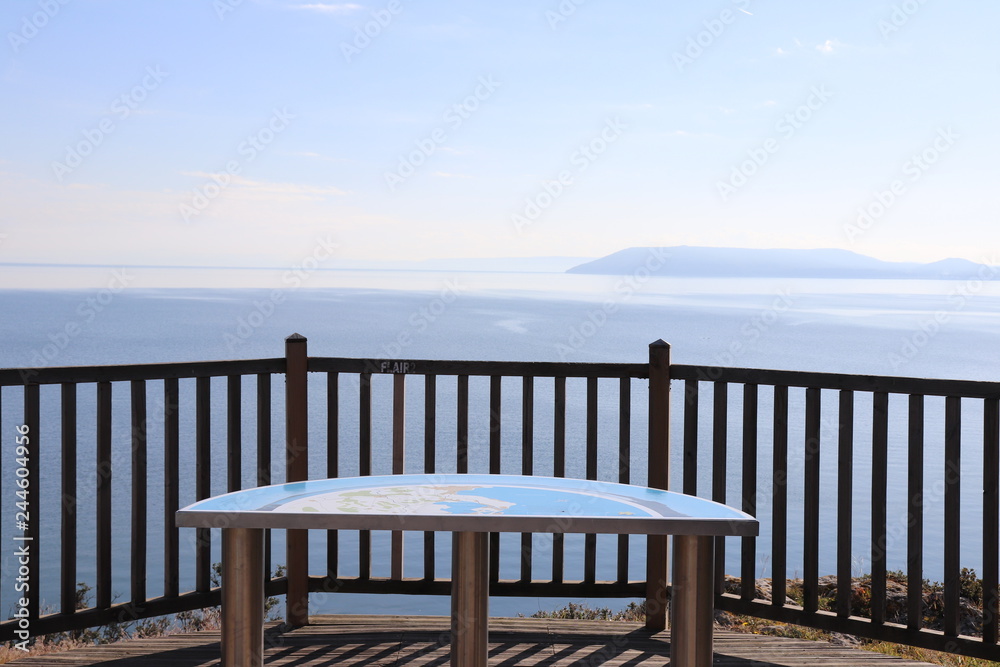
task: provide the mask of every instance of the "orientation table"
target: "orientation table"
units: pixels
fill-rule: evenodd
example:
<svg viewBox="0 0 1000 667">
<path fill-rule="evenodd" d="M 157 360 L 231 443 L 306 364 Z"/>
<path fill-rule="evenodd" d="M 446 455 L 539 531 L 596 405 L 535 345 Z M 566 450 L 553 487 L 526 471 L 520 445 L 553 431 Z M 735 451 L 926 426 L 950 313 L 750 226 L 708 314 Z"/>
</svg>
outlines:
<svg viewBox="0 0 1000 667">
<path fill-rule="evenodd" d="M 756 536 L 759 524 L 752 516 L 706 499 L 646 487 L 579 479 L 487 474 L 406 474 L 303 481 L 248 489 L 199 501 L 176 512 L 177 526 L 223 528 L 223 569 L 222 666 L 261 666 L 263 655 L 263 529 L 321 529 L 447 531 L 453 532 L 451 665 L 463 667 L 486 667 L 488 654 L 489 532 L 542 533 L 586 533 L 672 535 L 674 568 L 671 610 L 671 664 L 680 667 L 710 667 L 712 659 L 714 536 Z"/>
</svg>

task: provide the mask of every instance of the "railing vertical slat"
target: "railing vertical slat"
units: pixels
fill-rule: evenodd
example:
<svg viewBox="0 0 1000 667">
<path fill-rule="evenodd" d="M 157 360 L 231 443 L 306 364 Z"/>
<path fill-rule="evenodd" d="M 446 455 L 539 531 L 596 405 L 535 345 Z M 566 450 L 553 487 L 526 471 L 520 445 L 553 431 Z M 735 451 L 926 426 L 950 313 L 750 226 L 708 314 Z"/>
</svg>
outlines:
<svg viewBox="0 0 1000 667">
<path fill-rule="evenodd" d="M 758 384 L 745 384 L 743 394 L 743 438 L 741 491 L 742 499 L 742 511 L 756 517 L 758 432 Z M 744 537 L 742 541 L 741 562 L 741 598 L 745 600 L 754 600 L 756 585 L 755 579 L 756 561 L 756 537 Z"/>
<path fill-rule="evenodd" d="M 405 455 L 405 374 L 394 374 L 393 379 L 393 396 L 392 417 L 393 421 L 392 434 L 392 474 L 400 474 L 404 473 Z M 397 581 L 402 580 L 403 574 L 404 537 L 403 531 L 396 530 L 391 532 L 390 579 Z"/>
<path fill-rule="evenodd" d="M 786 597 L 787 565 L 787 517 L 788 437 L 788 386 L 774 386 L 773 413 L 772 484 L 773 493 L 772 510 L 772 606 L 784 606 Z"/>
<path fill-rule="evenodd" d="M 851 614 L 852 576 L 853 499 L 854 419 L 854 405 L 855 399 L 853 390 L 841 390 L 839 394 L 838 423 L 837 506 L 837 586 L 836 601 L 838 617 L 848 618 Z"/>
<path fill-rule="evenodd" d="M 728 383 L 722 382 L 713 382 L 713 413 L 712 500 L 726 505 L 728 440 Z M 725 589 L 725 566 L 726 538 L 720 536 L 715 539 L 715 594 L 722 594 Z"/>
<path fill-rule="evenodd" d="M 490 376 L 489 411 L 489 473 L 498 475 L 501 471 L 501 434 L 502 376 Z"/>
<path fill-rule="evenodd" d="M 372 474 L 372 406 L 371 373 L 363 372 L 359 378 L 359 472 L 360 476 L 368 476 Z M 359 534 L 359 578 L 363 580 L 370 579 L 372 554 L 371 549 L 371 532 L 363 529 Z"/>
<path fill-rule="evenodd" d="M 469 411 L 469 375 L 458 375 L 457 380 L 457 413 L 456 418 L 457 424 L 456 447 L 456 469 L 458 473 L 463 474 L 468 473 L 468 445 L 469 423 L 468 419 Z"/>
<path fill-rule="evenodd" d="M 522 380 L 522 458 L 521 471 L 523 475 L 533 475 L 534 445 L 534 378 L 526 375 Z"/>
<path fill-rule="evenodd" d="M 96 442 L 97 506 L 96 570 L 96 607 L 101 608 L 110 607 L 113 599 L 111 587 L 112 583 L 111 569 L 112 557 L 112 497 L 111 493 L 112 477 L 112 386 L 110 382 L 97 382 L 97 417 Z"/>
<path fill-rule="evenodd" d="M 533 475 L 534 441 L 533 437 L 534 429 L 534 378 L 526 375 L 522 380 L 522 450 L 521 473 L 527 475 Z M 524 532 L 521 536 L 521 547 L 520 580 L 525 583 L 530 583 L 532 575 L 532 534 Z"/>
<path fill-rule="evenodd" d="M 984 505 L 983 520 L 983 618 L 983 641 L 988 644 L 996 644 L 998 640 L 998 629 L 1000 618 L 1000 592 L 998 586 L 1000 575 L 1000 489 L 1000 417 L 1000 401 L 994 398 L 984 400 L 983 500 Z"/>
<path fill-rule="evenodd" d="M 271 376 L 266 373 L 257 374 L 256 405 L 256 456 L 257 460 L 256 477 L 256 482 L 258 486 L 270 485 L 272 478 L 272 425 Z"/>
<path fill-rule="evenodd" d="M 175 378 L 164 379 L 164 445 L 163 449 L 164 511 L 164 540 L 163 544 L 164 562 L 164 597 L 174 597 L 179 594 L 179 530 L 175 523 L 175 513 L 179 507 L 179 381 Z"/>
<path fill-rule="evenodd" d="M 8 506 L 10 499 L 6 497 L 6 493 L 0 493 L 0 515 L 4 516 L 8 516 L 10 512 Z M 4 386 L 0 384 L 0 434 L 4 434 L 5 424 L 3 417 L 4 412 L 3 405 Z M 10 456 L 0 458 L 0 480 L 5 479 L 7 470 L 10 463 Z M 20 431 L 16 431 L 19 436 Z"/>
<path fill-rule="evenodd" d="M 27 463 L 24 467 L 28 470 L 28 495 L 27 528 L 18 537 L 24 536 L 25 541 L 17 543 L 18 546 L 26 546 L 30 554 L 41 554 L 45 547 L 41 542 L 40 518 L 44 513 L 44 507 L 41 502 L 40 469 L 42 463 L 40 429 L 40 387 L 36 384 L 27 384 L 24 388 L 23 395 L 24 425 L 28 428 L 26 441 L 20 438 L 27 452 Z M 29 628 L 35 626 L 41 611 L 40 606 L 41 602 L 40 591 L 41 587 L 40 570 L 35 559 L 26 578 L 27 589 L 17 597 L 26 596 L 28 603 L 28 616 Z M 105 587 L 106 595 L 110 595 L 110 583 L 108 580 Z M 110 558 L 110 549 L 106 555 Z M 108 509 L 110 513 L 110 503 Z"/>
<path fill-rule="evenodd" d="M 566 411 L 566 377 L 555 377 L 554 382 L 553 446 L 554 453 L 553 468 L 553 477 L 565 477 Z"/>
<path fill-rule="evenodd" d="M 372 378 L 371 373 L 364 372 L 359 375 L 359 475 L 368 476 L 372 474 L 372 390 L 371 386 Z"/>
<path fill-rule="evenodd" d="M 501 473 L 501 447 L 502 423 L 501 419 L 502 399 L 502 376 L 490 375 L 489 414 L 489 471 L 492 475 Z M 499 581 L 500 551 L 500 533 L 492 532 L 489 537 L 489 581 L 494 582 Z"/>
<path fill-rule="evenodd" d="M 60 566 L 61 614 L 74 614 L 76 607 L 77 560 L 77 399 L 76 383 L 62 383 L 61 388 L 61 517 L 61 551 Z"/>
<path fill-rule="evenodd" d="M 886 510 L 888 479 L 888 394 L 884 392 L 876 392 L 873 396 L 872 463 L 871 544 L 871 608 L 872 622 L 876 624 L 884 624 L 886 603 L 887 521 Z"/>
<path fill-rule="evenodd" d="M 242 377 L 238 375 L 228 375 L 227 381 L 227 492 L 239 491 L 242 486 Z"/>
<path fill-rule="evenodd" d="M 327 404 L 327 441 L 326 445 L 327 457 L 326 474 L 328 478 L 335 478 L 339 476 L 339 374 L 331 371 L 327 376 L 326 390 Z M 327 547 L 326 551 L 327 559 L 326 565 L 327 575 L 331 580 L 337 580 L 339 573 L 339 532 L 335 530 L 328 530 L 326 536 Z"/>
<path fill-rule="evenodd" d="M 618 483 L 630 484 L 631 458 L 630 448 L 631 432 L 631 378 L 624 377 L 619 380 L 619 420 Z M 625 585 L 628 581 L 629 535 L 619 535 L 617 550 L 617 583 Z"/>
<path fill-rule="evenodd" d="M 432 474 L 436 472 L 435 458 L 436 436 L 436 375 L 425 375 L 424 402 L 424 474 Z M 423 553 L 424 565 L 424 580 L 433 581 L 435 577 L 435 533 L 427 530 L 424 534 L 424 549 Z"/>
<path fill-rule="evenodd" d="M 272 444 L 271 391 L 271 376 L 266 373 L 259 373 L 257 377 L 256 400 L 256 485 L 263 486 L 271 484 Z M 264 530 L 264 573 L 265 581 L 269 581 L 271 577 L 271 530 Z"/>
<path fill-rule="evenodd" d="M 392 431 L 392 474 L 403 474 L 405 461 L 405 388 L 406 374 L 394 374 L 393 379 Z"/>
<path fill-rule="evenodd" d="M 566 377 L 555 377 L 554 383 L 553 438 L 553 476 L 562 478 L 565 474 L 565 448 L 566 402 Z M 552 582 L 561 583 L 564 577 L 564 534 L 559 533 L 552 535 Z"/>
<path fill-rule="evenodd" d="M 960 497 L 961 423 L 961 398 L 957 396 L 947 396 L 945 406 L 945 446 L 944 469 L 945 494 L 944 501 L 944 610 L 943 631 L 945 636 L 957 636 L 959 631 L 960 571 L 961 508 Z"/>
<path fill-rule="evenodd" d="M 10 514 L 7 505 L 10 499 L 3 497 L 7 494 L 0 493 L 0 515 L 6 516 Z M 3 402 L 4 386 L 0 385 L 0 434 L 4 433 Z M 0 458 L 0 479 L 6 478 L 5 470 L 9 464 L 9 457 Z M 8 459 L 5 462 L 4 458 Z"/>
<path fill-rule="evenodd" d="M 144 380 L 133 380 L 131 384 L 131 519 L 131 561 L 130 576 L 131 600 L 134 605 L 140 606 L 146 599 L 147 516 L 147 401 L 146 384 Z"/>
<path fill-rule="evenodd" d="M 698 432 L 699 382 L 695 379 L 687 379 L 684 384 L 683 439 L 682 489 L 684 494 L 697 495 L 697 486 Z"/>
<path fill-rule="evenodd" d="M 923 555 L 924 543 L 923 539 L 924 503 L 923 489 L 924 483 L 924 397 L 920 395 L 910 395 L 908 403 L 908 447 L 907 462 L 908 484 L 907 511 L 908 524 L 907 535 L 907 627 L 912 630 L 918 630 L 922 627 L 923 613 Z"/>
<path fill-rule="evenodd" d="M 196 501 L 211 497 L 211 377 L 197 377 L 196 382 Z M 196 528 L 196 591 L 205 592 L 211 590 L 211 534 L 209 528 Z"/>
<path fill-rule="evenodd" d="M 587 480 L 597 480 L 598 473 L 598 377 L 588 377 L 586 393 L 586 466 L 585 475 Z M 587 533 L 584 540 L 584 583 L 592 583 L 596 581 L 596 562 L 597 540 L 596 534 Z"/>
<path fill-rule="evenodd" d="M 804 459 L 805 469 L 804 510 L 803 530 L 804 534 L 803 557 L 803 608 L 807 611 L 814 611 L 818 610 L 819 544 L 820 478 L 821 392 L 820 388 L 810 387 L 806 389 Z"/>
</svg>

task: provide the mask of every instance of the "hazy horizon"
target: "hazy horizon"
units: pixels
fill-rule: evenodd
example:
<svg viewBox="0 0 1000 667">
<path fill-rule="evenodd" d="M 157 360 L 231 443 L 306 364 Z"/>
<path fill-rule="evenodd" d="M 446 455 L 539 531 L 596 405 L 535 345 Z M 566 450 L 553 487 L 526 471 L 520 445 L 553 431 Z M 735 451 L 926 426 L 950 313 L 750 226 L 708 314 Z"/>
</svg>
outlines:
<svg viewBox="0 0 1000 667">
<path fill-rule="evenodd" d="M 701 246 L 680 245 L 676 246 L 633 246 L 608 252 L 599 256 L 575 256 L 554 254 L 520 255 L 443 256 L 418 259 L 398 259 L 392 260 L 376 258 L 352 259 L 331 257 L 328 261 L 332 266 L 317 266 L 315 270 L 341 270 L 345 267 L 352 268 L 363 268 L 367 266 L 390 270 L 394 266 L 411 268 L 423 265 L 444 265 L 457 262 L 474 262 L 482 260 L 500 262 L 532 261 L 558 263 L 571 262 L 585 262 L 612 256 L 627 250 L 654 248 L 660 249 L 691 248 L 714 250 L 784 251 L 845 250 L 838 248 L 783 248 L 777 247 L 753 248 L 726 246 Z M 102 263 L 32 261 L 0 261 L 0 266 L 38 266 L 110 268 L 121 266 L 144 268 L 182 269 L 193 268 L 220 269 L 272 269 L 285 268 L 281 265 L 209 264 Z M 888 263 L 907 263 L 909 260 L 892 260 L 850 250 L 860 256 Z M 911 262 L 918 264 L 928 264 L 962 258 L 942 256 L 938 258 Z M 1000 264 L 995 257 L 983 257 L 987 266 Z"/>
</svg>

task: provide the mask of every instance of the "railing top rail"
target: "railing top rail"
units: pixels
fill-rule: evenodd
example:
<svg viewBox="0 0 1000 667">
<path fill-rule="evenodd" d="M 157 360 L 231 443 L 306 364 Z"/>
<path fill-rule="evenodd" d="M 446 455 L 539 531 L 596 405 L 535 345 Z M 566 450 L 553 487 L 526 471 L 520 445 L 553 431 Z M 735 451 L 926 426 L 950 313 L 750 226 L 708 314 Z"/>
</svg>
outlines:
<svg viewBox="0 0 1000 667">
<path fill-rule="evenodd" d="M 815 388 L 939 396 L 1000 399 L 1000 382 L 842 374 L 838 373 L 671 364 L 670 372 L 671 379 Z M 377 359 L 326 357 L 310 357 L 307 364 L 309 372 L 331 372 L 387 374 L 560 377 L 648 378 L 649 366 L 644 363 L 531 362 Z M 226 376 L 285 372 L 285 358 L 115 365 L 0 369 L 0 386 L 16 386 L 30 384 L 80 383 Z"/>
<path fill-rule="evenodd" d="M 1000 382 L 842 374 L 835 373 L 684 365 L 670 365 L 670 375 L 672 379 L 694 380 L 749 384 L 821 388 L 827 389 L 937 396 L 953 396 L 996 399 L 1000 397 Z"/>
<path fill-rule="evenodd" d="M 268 373 L 283 373 L 285 369 L 285 358 L 266 359 L 115 365 L 0 369 L 0 386 L 13 386 L 33 384 L 83 383 L 113 381 L 149 380 L 173 378 L 187 378 Z"/>
<path fill-rule="evenodd" d="M 309 372 L 327 372 L 393 374 L 497 376 L 567 377 L 648 378 L 648 364 L 624 363 L 527 362 L 424 360 L 310 357 L 308 368 Z"/>
</svg>

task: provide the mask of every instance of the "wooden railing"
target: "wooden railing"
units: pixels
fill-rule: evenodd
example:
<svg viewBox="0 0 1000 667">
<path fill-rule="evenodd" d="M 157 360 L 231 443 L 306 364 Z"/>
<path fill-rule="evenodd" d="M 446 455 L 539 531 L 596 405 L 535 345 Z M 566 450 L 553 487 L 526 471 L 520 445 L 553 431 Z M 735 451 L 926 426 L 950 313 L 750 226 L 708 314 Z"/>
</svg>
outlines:
<svg viewBox="0 0 1000 667">
<path fill-rule="evenodd" d="M 662 404 L 661 425 L 650 439 L 652 456 L 641 457 L 650 462 L 634 480 L 632 443 L 633 382 L 647 378 L 650 364 L 573 364 L 530 362 L 481 362 L 310 358 L 307 370 L 326 375 L 327 477 L 342 475 L 338 460 L 357 443 L 357 468 L 351 474 L 370 475 L 376 455 L 386 462 L 377 473 L 424 472 L 472 472 L 567 475 L 588 479 L 610 479 L 626 483 L 637 481 L 666 489 L 668 476 L 666 439 L 667 389 L 665 381 L 651 388 L 652 401 Z M 534 538 L 528 534 L 503 536 L 518 541 L 518 575 L 501 578 L 500 536 L 491 536 L 491 594 L 511 596 L 646 597 L 654 610 L 650 624 L 665 623 L 664 593 L 629 575 L 630 544 L 627 536 L 622 536 L 611 554 L 616 578 L 602 581 L 598 576 L 597 535 L 584 537 L 582 577 L 568 580 L 565 575 L 565 537 L 555 534 L 545 549 L 551 576 L 538 579 Z M 418 577 L 404 577 L 403 533 L 392 534 L 389 577 L 373 576 L 372 536 L 363 530 L 358 537 L 357 573 L 341 576 L 336 532 L 329 535 L 326 575 L 309 577 L 309 591 L 381 592 L 449 594 L 451 580 L 437 576 L 434 533 L 423 535 L 423 574 Z M 601 466 L 598 443 L 599 385 L 609 381 L 617 424 L 612 457 Z M 406 421 L 409 380 L 421 380 L 420 429 L 415 429 L 423 447 L 419 466 L 406 466 L 408 430 Z M 341 416 L 340 385 L 349 382 L 357 383 L 355 424 Z M 662 550 L 652 580 L 666 584 L 665 539 L 650 539 L 650 548 Z M 391 376 L 391 389 L 386 387 L 381 413 L 373 396 L 375 376 Z M 440 420 L 446 409 L 454 412 L 454 431 L 449 442 L 442 442 Z M 505 380 L 517 382 L 514 416 L 504 415 L 510 397 L 504 391 Z M 667 345 L 651 347 L 651 357 L 666 374 Z M 535 407 L 543 401 L 538 388 L 545 381 L 549 408 L 543 417 Z M 480 406 L 470 399 L 470 382 L 482 380 Z M 373 413 L 385 415 L 384 431 L 376 437 L 373 431 Z M 453 404 L 445 408 L 437 400 L 445 383 Z M 535 433 L 546 429 L 545 451 L 539 456 Z M 470 422 L 480 416 L 479 432 L 470 434 Z M 289 581 L 302 569 L 289 566 Z M 289 597 L 289 606 L 299 609 L 302 605 Z M 535 464 L 544 457 L 545 468 Z M 575 400 L 567 398 L 577 388 Z"/>
<path fill-rule="evenodd" d="M 17 619 L 0 624 L 0 639 L 18 638 L 17 629 L 28 626 L 34 636 L 170 614 L 220 604 L 219 590 L 211 586 L 211 540 L 203 532 L 194 549 L 196 579 L 192 590 L 181 592 L 181 540 L 172 518 L 179 505 L 181 480 L 194 487 L 198 499 L 221 491 L 212 484 L 213 443 L 218 437 L 212 426 L 212 377 L 226 378 L 225 459 L 224 475 L 227 491 L 241 488 L 243 448 L 241 408 L 242 378 L 256 378 L 257 485 L 270 483 L 271 375 L 285 372 L 284 358 L 248 361 L 0 370 L 0 416 L 17 413 L 16 420 L 0 419 L 0 433 L 4 433 L 3 488 L 0 509 L 12 525 L 16 509 L 12 448 L 15 423 L 26 431 L 28 529 L 15 531 L 29 552 L 20 575 L 17 560 L 4 553 L 3 593 L 18 592 L 27 602 L 25 620 Z M 113 580 L 114 536 L 129 535 L 128 593 L 123 602 Z M 59 601 L 41 600 L 45 557 L 58 547 L 57 578 L 45 578 L 48 592 L 57 591 Z M 94 523 L 86 545 L 91 550 L 90 577 L 81 573 L 79 528 L 83 522 Z M 147 548 L 155 489 L 155 502 L 163 508 L 157 522 L 163 550 L 152 555 Z M 81 580 L 94 590 L 94 604 L 77 610 L 78 584 Z M 149 442 L 156 428 L 160 475 L 150 477 Z M 113 506 L 113 487 L 123 478 L 128 487 L 129 504 Z M 181 437 L 181 417 L 194 421 L 191 442 Z M 157 406 L 151 414 L 147 394 L 151 384 L 157 385 Z M 274 580 L 269 586 L 270 595 L 284 592 L 284 580 Z M 14 386 L 21 389 L 20 411 L 10 404 Z M 148 589 L 152 577 L 159 578 L 160 595 L 149 596 Z M 114 451 L 128 450 L 128 464 L 115 463 Z M 152 558 L 159 563 L 158 572 L 150 573 L 146 562 Z M 115 403 L 122 404 L 127 390 L 128 408 L 115 410 Z M 50 484 L 41 485 L 43 473 Z"/>
<path fill-rule="evenodd" d="M 724 594 L 721 570 L 718 574 L 718 607 L 733 612 L 926 648 L 998 660 L 998 575 L 1000 455 L 999 383 L 673 365 L 671 378 L 684 381 L 683 493 L 698 493 L 695 464 L 699 454 L 700 391 L 711 387 L 711 498 L 726 502 L 727 453 L 739 444 L 742 510 L 758 516 L 771 534 L 768 572 L 772 587 L 770 600 L 756 599 L 755 587 L 742 586 L 739 595 Z M 960 588 L 963 545 L 981 536 L 983 618 L 970 624 L 982 637 L 962 636 Z M 804 493 L 801 509 L 802 561 L 794 570 L 801 573 L 803 605 L 786 604 L 790 526 L 789 489 L 794 484 Z M 924 554 L 934 550 L 943 558 L 942 628 L 925 628 Z M 887 622 L 887 562 L 893 546 L 899 546 L 907 583 L 905 623 Z M 860 535 L 869 545 L 867 573 L 870 577 L 870 618 L 860 618 L 852 607 L 854 556 L 852 546 Z M 820 554 L 823 546 L 834 552 L 836 582 L 833 609 L 820 609 Z M 906 479 L 905 501 L 891 531 L 887 512 L 890 471 L 896 479 Z M 759 570 L 756 538 L 742 538 L 740 579 L 749 582 Z M 740 442 L 729 442 L 730 412 L 729 384 L 742 388 Z M 835 506 L 834 534 L 821 536 L 821 507 Z M 798 443 L 789 439 L 790 407 L 794 395 L 801 434 Z M 972 413 L 980 417 L 977 438 L 964 437 L 963 418 Z M 821 458 L 835 460 L 834 482 L 821 480 Z M 856 461 L 871 472 L 870 489 L 857 484 Z M 791 447 L 801 453 L 801 477 L 792 474 L 789 466 Z M 772 460 L 763 477 L 758 468 L 764 438 Z M 942 522 L 942 532 L 927 536 L 923 526 L 933 518 Z M 761 418 L 761 396 L 771 403 L 771 419 Z M 759 513 L 758 501 L 762 495 L 770 499 L 768 514 Z M 869 517 L 858 517 L 855 508 L 860 504 L 870 507 Z M 972 457 L 978 470 L 962 469 L 963 458 Z M 981 516 L 974 525 L 963 525 L 963 516 Z M 865 425 L 866 442 L 855 432 L 861 422 Z M 963 482 L 980 493 L 962 495 Z M 890 456 L 890 443 L 896 444 L 902 455 Z M 939 397 L 933 414 L 927 407 L 932 397 Z M 932 436 L 926 432 L 930 424 L 941 425 Z M 932 461 L 927 452 L 936 450 L 941 458 Z M 899 419 L 889 419 L 892 406 Z"/>
<path fill-rule="evenodd" d="M 667 344 L 656 342 L 644 364 L 597 364 L 309 358 L 304 337 L 288 338 L 285 358 L 226 362 L 0 370 L 0 438 L 13 444 L 16 426 L 26 427 L 31 520 L 17 533 L 31 544 L 26 617 L 0 622 L 0 639 L 13 639 L 25 624 L 33 636 L 197 609 L 220 603 L 211 575 L 220 544 L 213 531 L 173 528 L 173 511 L 196 499 L 253 485 L 318 477 L 416 472 L 493 472 L 551 475 L 637 483 L 704 495 L 759 516 L 763 538 L 742 538 L 727 568 L 726 549 L 735 538 L 719 539 L 717 606 L 727 611 L 997 660 L 999 383 L 935 380 L 672 365 Z M 448 595 L 451 585 L 436 534 L 279 531 L 266 549 L 267 570 L 282 562 L 288 576 L 268 579 L 268 595 L 286 594 L 286 618 L 293 626 L 307 621 L 309 593 L 335 592 Z M 665 623 L 666 540 L 593 535 L 555 536 L 505 534 L 491 538 L 491 594 L 500 596 L 623 597 L 646 599 L 652 629 Z M 908 587 L 906 624 L 886 620 L 887 568 L 902 542 L 908 581 L 924 580 L 923 555 L 940 542 L 943 562 L 944 625 L 939 631 L 923 627 L 923 586 Z M 984 615 L 975 637 L 960 633 L 960 576 L 965 544 L 980 531 Z M 865 572 L 871 576 L 871 618 L 860 618 L 850 602 L 859 540 L 868 546 Z M 12 520 L 15 509 L 14 456 L 0 460 L 3 483 L 0 516 Z M 892 479 L 907 476 L 904 531 L 887 516 Z M 772 580 L 771 600 L 756 599 L 753 585 L 726 594 L 723 574 L 728 570 L 747 582 L 765 576 Z M 17 561 L 3 553 L 3 602 L 8 605 L 18 574 Z M 833 609 L 821 597 L 821 574 L 836 574 Z M 94 603 L 77 610 L 78 580 L 94 586 Z M 802 606 L 786 601 L 789 575 L 800 575 Z M 975 442 L 963 434 L 963 415 L 982 415 Z M 271 436 L 282 415 L 286 418 L 284 445 Z M 924 524 L 941 520 L 942 534 L 925 535 Z M 981 501 L 970 504 L 968 489 L 982 484 Z M 931 483 L 940 483 L 940 504 L 925 492 Z M 162 548 L 149 550 L 147 539 L 159 532 Z M 962 461 L 973 459 L 981 471 L 962 470 Z M 40 594 L 58 588 L 58 605 Z M 962 525 L 970 514 L 981 518 L 981 526 Z M 867 521 L 856 515 L 858 506 L 870 508 Z M 871 469 L 871 484 L 853 468 Z M 272 384 L 274 374 L 284 374 L 284 388 Z M 58 544 L 59 559 L 42 557 Z M 120 558 L 126 535 L 130 558 Z M 906 418 L 893 418 L 903 401 Z M 941 460 L 928 458 L 940 443 Z"/>
</svg>

